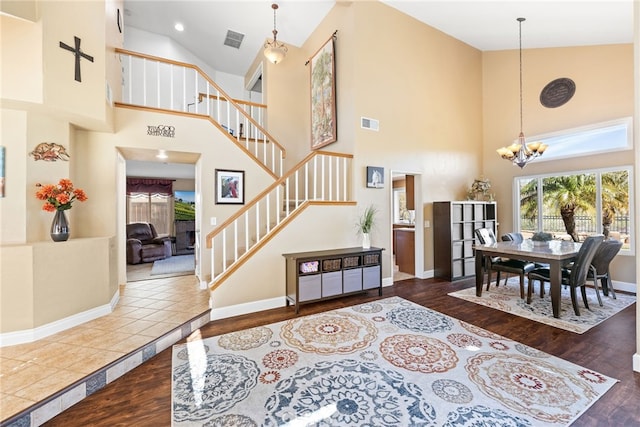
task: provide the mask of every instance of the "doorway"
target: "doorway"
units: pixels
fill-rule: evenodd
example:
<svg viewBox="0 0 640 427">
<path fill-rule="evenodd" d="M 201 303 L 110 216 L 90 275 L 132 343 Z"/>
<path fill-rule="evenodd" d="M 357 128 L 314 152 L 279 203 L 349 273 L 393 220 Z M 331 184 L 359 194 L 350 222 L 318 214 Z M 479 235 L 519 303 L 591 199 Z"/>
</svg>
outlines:
<svg viewBox="0 0 640 427">
<path fill-rule="evenodd" d="M 196 192 L 196 163 L 200 155 L 195 153 L 163 152 L 164 157 L 157 158 L 158 150 L 128 149 L 120 150 L 124 161 L 124 168 L 122 230 L 124 238 L 124 245 L 125 282 L 139 281 L 196 274 L 197 257 L 196 212 L 198 210 Z M 160 254 L 159 258 L 141 262 L 139 258 L 132 264 L 127 258 L 129 246 L 126 241 L 127 224 L 134 222 L 147 222 L 153 224 L 158 236 L 166 240 L 164 254 Z M 131 188 L 127 190 L 127 181 L 170 182 L 170 188 L 156 193 L 140 191 L 132 194 Z"/>
<path fill-rule="evenodd" d="M 408 172 L 392 171 L 391 220 L 391 230 L 393 254 L 393 282 L 410 278 L 422 276 L 423 256 L 423 228 L 415 225 L 422 223 L 421 194 L 419 190 L 420 184 L 420 175 Z"/>
</svg>

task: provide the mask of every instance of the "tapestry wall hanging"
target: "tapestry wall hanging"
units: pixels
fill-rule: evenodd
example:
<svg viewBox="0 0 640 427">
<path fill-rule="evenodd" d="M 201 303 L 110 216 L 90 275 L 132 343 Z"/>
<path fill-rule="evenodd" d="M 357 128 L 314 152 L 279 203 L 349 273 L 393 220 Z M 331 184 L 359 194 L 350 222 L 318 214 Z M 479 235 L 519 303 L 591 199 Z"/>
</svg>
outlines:
<svg viewBox="0 0 640 427">
<path fill-rule="evenodd" d="M 311 105 L 311 149 L 317 149 L 337 141 L 336 91 L 335 82 L 335 45 L 336 32 L 331 37 L 310 60 L 311 65 L 310 70 Z"/>
</svg>

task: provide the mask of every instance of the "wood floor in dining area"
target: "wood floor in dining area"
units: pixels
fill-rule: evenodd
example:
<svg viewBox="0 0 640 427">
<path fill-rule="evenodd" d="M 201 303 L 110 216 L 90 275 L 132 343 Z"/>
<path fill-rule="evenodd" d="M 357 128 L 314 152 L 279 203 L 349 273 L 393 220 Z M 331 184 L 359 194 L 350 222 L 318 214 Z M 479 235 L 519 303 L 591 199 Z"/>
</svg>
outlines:
<svg viewBox="0 0 640 427">
<path fill-rule="evenodd" d="M 382 297 L 398 296 L 483 328 L 614 378 L 621 380 L 575 422 L 572 426 L 640 426 L 640 373 L 632 371 L 632 357 L 636 351 L 635 344 L 636 303 L 582 335 L 575 334 L 449 296 L 449 292 L 473 286 L 471 281 L 450 283 L 436 279 L 408 279 L 384 288 Z M 169 426 L 171 422 L 171 349 L 169 348 L 56 417 L 49 421 L 45 426 Z M 379 299 L 377 290 L 365 294 L 349 296 L 302 306 L 297 316 L 293 307 L 280 308 L 208 323 L 200 331 L 203 338 L 293 318 Z"/>
</svg>

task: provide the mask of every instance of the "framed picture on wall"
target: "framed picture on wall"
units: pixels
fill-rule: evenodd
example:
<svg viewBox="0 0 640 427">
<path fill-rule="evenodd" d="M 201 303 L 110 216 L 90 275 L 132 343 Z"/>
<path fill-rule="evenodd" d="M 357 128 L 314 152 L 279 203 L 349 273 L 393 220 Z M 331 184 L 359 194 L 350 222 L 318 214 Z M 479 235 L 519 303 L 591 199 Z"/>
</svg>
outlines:
<svg viewBox="0 0 640 427">
<path fill-rule="evenodd" d="M 384 188 L 384 168 L 382 167 L 366 166 L 367 176 L 367 188 Z"/>
<path fill-rule="evenodd" d="M 244 171 L 215 169 L 215 204 L 244 204 Z"/>
</svg>

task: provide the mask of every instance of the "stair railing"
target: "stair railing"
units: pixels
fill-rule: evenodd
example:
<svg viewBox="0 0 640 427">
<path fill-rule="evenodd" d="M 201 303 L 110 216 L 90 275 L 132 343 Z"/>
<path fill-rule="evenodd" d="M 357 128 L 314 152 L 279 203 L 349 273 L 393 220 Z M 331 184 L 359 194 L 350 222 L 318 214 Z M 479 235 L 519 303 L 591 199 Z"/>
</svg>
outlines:
<svg viewBox="0 0 640 427">
<path fill-rule="evenodd" d="M 262 104 L 249 103 L 245 101 L 241 103 L 227 95 L 223 90 L 196 65 L 175 61 L 118 48 L 116 51 L 121 57 L 123 76 L 122 102 L 118 104 L 146 107 L 185 114 L 209 117 L 237 144 L 276 178 L 282 176 L 286 151 L 263 127 L 264 111 L 266 107 Z"/>
<path fill-rule="evenodd" d="M 206 247 L 211 249 L 211 277 L 210 287 L 213 291 L 225 279 L 270 239 L 286 224 L 311 204 L 351 204 L 352 155 L 322 151 L 314 151 L 256 197 L 206 236 Z"/>
</svg>

